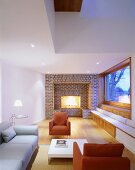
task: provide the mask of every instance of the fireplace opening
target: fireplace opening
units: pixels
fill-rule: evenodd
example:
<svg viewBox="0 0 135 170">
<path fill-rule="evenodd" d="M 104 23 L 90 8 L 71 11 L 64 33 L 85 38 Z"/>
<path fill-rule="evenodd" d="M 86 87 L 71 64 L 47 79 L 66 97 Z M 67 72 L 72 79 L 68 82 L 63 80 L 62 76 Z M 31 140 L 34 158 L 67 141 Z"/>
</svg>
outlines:
<svg viewBox="0 0 135 170">
<path fill-rule="evenodd" d="M 81 97 L 79 96 L 61 96 L 61 108 L 80 108 L 81 104 Z"/>
<path fill-rule="evenodd" d="M 82 116 L 82 110 L 85 109 L 90 109 L 91 107 L 91 96 L 92 92 L 91 89 L 91 85 L 90 83 L 86 83 L 76 82 L 74 83 L 54 83 L 54 111 L 60 111 L 67 112 L 69 116 L 73 116 L 80 117 Z"/>
</svg>

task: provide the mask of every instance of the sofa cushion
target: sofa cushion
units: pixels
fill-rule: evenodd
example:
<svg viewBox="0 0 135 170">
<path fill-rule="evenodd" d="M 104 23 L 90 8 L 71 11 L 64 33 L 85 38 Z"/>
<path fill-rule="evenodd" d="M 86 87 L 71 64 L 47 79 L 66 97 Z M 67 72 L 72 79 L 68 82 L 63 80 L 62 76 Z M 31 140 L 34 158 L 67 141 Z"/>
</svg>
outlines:
<svg viewBox="0 0 135 170">
<path fill-rule="evenodd" d="M 1 123 L 0 124 L 0 143 L 1 145 L 3 141 L 2 134 L 1 134 L 3 130 L 7 129 L 8 128 L 13 124 L 8 122 L 3 122 Z"/>
<path fill-rule="evenodd" d="M 113 157 L 117 156 L 118 157 L 122 156 L 123 151 L 124 147 L 124 145 L 119 143 L 117 144 L 95 144 L 85 143 L 84 146 L 84 156 L 88 156 L 101 157 Z"/>
<path fill-rule="evenodd" d="M 55 112 L 54 114 L 54 118 L 53 119 L 54 125 L 66 125 L 67 120 L 68 116 L 66 112 Z"/>
<path fill-rule="evenodd" d="M 2 136 L 4 140 L 6 143 L 10 141 L 10 140 L 16 136 L 16 133 L 14 129 L 12 128 L 14 127 L 9 127 L 9 128 L 3 131 L 2 132 Z"/>
<path fill-rule="evenodd" d="M 135 121 L 128 119 L 126 121 L 126 125 L 130 126 L 131 127 L 135 128 Z"/>
<path fill-rule="evenodd" d="M 38 136 L 38 127 L 35 125 L 16 125 L 15 124 L 14 129 L 17 135 L 34 135 Z"/>
<path fill-rule="evenodd" d="M 4 143 L 0 145 L 0 160 L 4 160 L 6 159 L 11 160 L 15 159 L 13 160 L 20 160 L 22 163 L 23 169 L 25 169 L 29 162 L 33 152 L 32 149 L 32 145 L 30 144 L 16 144 Z"/>
<path fill-rule="evenodd" d="M 4 160 L 0 160 L 0 170 L 21 170 L 22 168 L 22 161 L 18 160 L 10 160 L 6 159 Z"/>
<path fill-rule="evenodd" d="M 33 151 L 37 148 L 38 144 L 38 140 L 37 136 L 31 135 L 17 135 L 8 143 L 13 144 L 32 144 L 32 147 Z"/>
</svg>

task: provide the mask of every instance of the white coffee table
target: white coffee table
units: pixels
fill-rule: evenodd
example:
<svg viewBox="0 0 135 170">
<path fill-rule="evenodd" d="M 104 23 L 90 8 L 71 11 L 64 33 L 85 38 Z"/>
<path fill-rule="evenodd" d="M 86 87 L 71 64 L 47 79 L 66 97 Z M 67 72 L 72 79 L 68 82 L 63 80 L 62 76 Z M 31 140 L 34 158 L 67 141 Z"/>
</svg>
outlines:
<svg viewBox="0 0 135 170">
<path fill-rule="evenodd" d="M 83 153 L 83 147 L 84 143 L 88 143 L 86 139 L 62 139 L 62 140 L 66 140 L 67 142 L 68 147 L 56 147 L 56 144 L 57 140 L 61 140 L 60 139 L 52 139 L 49 149 L 48 154 L 48 158 L 50 161 L 50 158 L 73 158 L 73 143 L 76 142 L 78 143 L 81 153 Z"/>
</svg>

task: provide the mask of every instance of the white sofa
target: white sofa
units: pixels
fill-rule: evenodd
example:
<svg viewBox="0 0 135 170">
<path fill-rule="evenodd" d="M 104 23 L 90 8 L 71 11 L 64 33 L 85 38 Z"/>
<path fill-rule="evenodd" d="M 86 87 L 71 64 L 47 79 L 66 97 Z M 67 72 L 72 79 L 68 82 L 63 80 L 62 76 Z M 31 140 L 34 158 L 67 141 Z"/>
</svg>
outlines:
<svg viewBox="0 0 135 170">
<path fill-rule="evenodd" d="M 0 123 L 0 170 L 26 170 L 26 168 L 27 168 L 32 156 L 35 152 L 38 147 L 38 130 L 37 126 L 14 126 L 12 127 L 10 123 L 6 122 L 2 122 L 4 123 Z M 13 132 L 15 134 L 14 137 L 12 136 Z"/>
<path fill-rule="evenodd" d="M 97 110 L 92 110 L 91 112 L 96 115 L 108 122 L 116 127 L 116 140 L 118 140 L 118 141 L 123 143 L 131 152 L 135 153 L 135 123 L 134 121 L 123 117 L 107 111 L 99 108 L 95 109 Z"/>
</svg>

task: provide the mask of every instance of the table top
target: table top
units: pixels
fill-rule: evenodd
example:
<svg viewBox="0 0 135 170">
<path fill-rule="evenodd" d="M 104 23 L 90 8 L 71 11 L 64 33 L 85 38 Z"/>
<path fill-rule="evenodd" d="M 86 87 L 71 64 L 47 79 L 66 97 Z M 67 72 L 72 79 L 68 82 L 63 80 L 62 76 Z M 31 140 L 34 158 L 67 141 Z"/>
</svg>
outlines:
<svg viewBox="0 0 135 170">
<path fill-rule="evenodd" d="M 48 158 L 73 158 L 73 143 L 76 142 L 78 143 L 81 153 L 83 154 L 83 147 L 84 143 L 88 143 L 86 139 L 52 139 L 51 142 L 48 153 Z M 67 146 L 68 147 L 56 147 L 57 140 L 66 140 Z"/>
</svg>

